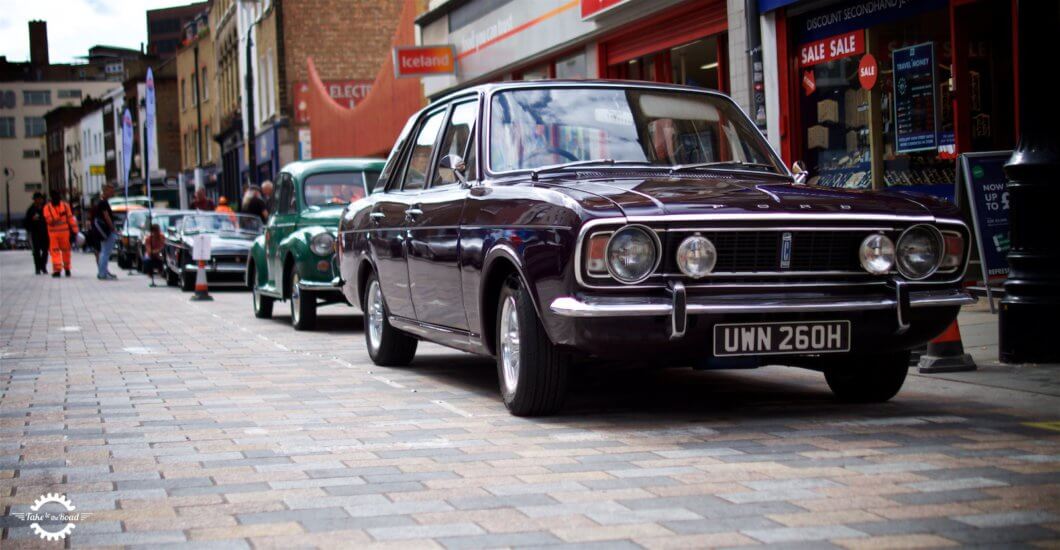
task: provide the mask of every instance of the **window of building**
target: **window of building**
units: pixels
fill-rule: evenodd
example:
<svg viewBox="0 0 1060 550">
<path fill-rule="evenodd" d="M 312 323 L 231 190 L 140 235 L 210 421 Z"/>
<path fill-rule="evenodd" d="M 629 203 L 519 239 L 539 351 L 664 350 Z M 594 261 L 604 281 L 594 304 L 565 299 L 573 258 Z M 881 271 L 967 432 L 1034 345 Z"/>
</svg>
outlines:
<svg viewBox="0 0 1060 550">
<path fill-rule="evenodd" d="M 25 149 L 23 151 L 22 158 L 27 159 L 38 158 L 42 157 L 41 156 L 40 150 L 36 149 Z"/>
<path fill-rule="evenodd" d="M 555 72 L 556 78 L 563 79 L 584 79 L 588 77 L 586 56 L 584 52 L 580 52 L 573 55 L 559 59 L 555 63 Z"/>
<path fill-rule="evenodd" d="M 15 121 L 14 117 L 0 117 L 0 138 L 12 138 L 16 137 L 15 132 Z"/>
<path fill-rule="evenodd" d="M 27 138 L 38 137 L 44 135 L 46 131 L 46 123 L 44 117 L 25 117 L 24 122 L 25 137 Z"/>
<path fill-rule="evenodd" d="M 206 157 L 207 162 L 212 162 L 212 148 L 210 144 L 210 138 L 211 134 L 210 129 L 210 124 L 205 124 L 203 132 L 203 142 L 205 143 Z"/>
<path fill-rule="evenodd" d="M 63 99 L 80 99 L 82 96 L 82 90 L 78 89 L 59 89 L 58 92 L 58 98 Z"/>
<path fill-rule="evenodd" d="M 42 191 L 43 187 L 41 182 L 29 182 L 24 184 L 24 190 L 26 193 L 30 193 Z"/>
<path fill-rule="evenodd" d="M 181 109 L 184 111 L 187 107 L 186 80 L 182 79 L 180 81 L 180 101 Z"/>
<path fill-rule="evenodd" d="M 194 72 L 191 76 L 191 81 L 190 85 L 191 89 L 191 105 L 194 106 L 198 105 L 199 98 L 198 74 Z"/>
<path fill-rule="evenodd" d="M 50 90 L 25 90 L 23 93 L 23 103 L 26 105 L 51 105 L 51 94 Z"/>
<path fill-rule="evenodd" d="M 209 100 L 209 81 L 207 77 L 207 68 L 202 66 L 201 71 L 201 76 L 200 80 L 202 89 L 201 94 L 202 99 L 204 102 Z"/>
</svg>

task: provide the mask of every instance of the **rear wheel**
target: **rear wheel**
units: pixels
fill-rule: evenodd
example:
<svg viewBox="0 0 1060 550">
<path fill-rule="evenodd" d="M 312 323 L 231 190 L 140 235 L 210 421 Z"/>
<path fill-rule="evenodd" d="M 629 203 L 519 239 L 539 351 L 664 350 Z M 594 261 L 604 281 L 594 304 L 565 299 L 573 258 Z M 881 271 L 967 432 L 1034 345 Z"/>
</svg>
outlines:
<svg viewBox="0 0 1060 550">
<path fill-rule="evenodd" d="M 528 291 L 517 276 L 513 275 L 507 280 L 500 293 L 496 326 L 496 350 L 498 375 L 502 397 L 506 406 L 511 413 L 518 416 L 535 416 L 553 414 L 561 408 L 566 394 L 568 375 L 571 360 L 569 355 L 560 351 L 550 340 L 539 320 Z"/>
<path fill-rule="evenodd" d="M 290 301 L 291 309 L 291 319 L 293 327 L 299 331 L 310 330 L 315 326 L 316 318 L 316 297 L 311 293 L 304 293 L 299 287 L 300 277 L 297 273 L 293 273 L 291 280 L 291 297 Z"/>
<path fill-rule="evenodd" d="M 117 262 L 120 269 L 130 269 L 132 264 L 130 258 L 128 258 L 126 254 L 120 251 L 117 258 Z"/>
<path fill-rule="evenodd" d="M 370 357 L 375 364 L 385 366 L 406 366 L 413 360 L 418 343 L 416 339 L 396 329 L 389 323 L 388 312 L 377 276 L 372 272 L 367 282 L 367 290 L 364 295 L 362 305 L 366 343 Z"/>
<path fill-rule="evenodd" d="M 910 351 L 870 356 L 853 356 L 842 364 L 828 367 L 824 372 L 827 383 L 835 396 L 842 401 L 858 403 L 873 403 L 886 402 L 895 396 L 904 384 L 909 369 Z"/>
<path fill-rule="evenodd" d="M 177 274 L 173 272 L 167 266 L 163 268 L 167 286 L 174 287 L 178 285 L 179 281 Z"/>
<path fill-rule="evenodd" d="M 251 285 L 254 315 L 256 318 L 267 319 L 272 317 L 274 301 L 272 297 L 263 295 L 258 287 L 255 267 L 253 263 L 249 266 L 248 279 L 248 283 Z"/>
<path fill-rule="evenodd" d="M 180 274 L 181 285 L 181 289 L 186 292 L 192 291 L 195 289 L 195 285 L 196 273 L 192 272 L 184 272 Z"/>
</svg>

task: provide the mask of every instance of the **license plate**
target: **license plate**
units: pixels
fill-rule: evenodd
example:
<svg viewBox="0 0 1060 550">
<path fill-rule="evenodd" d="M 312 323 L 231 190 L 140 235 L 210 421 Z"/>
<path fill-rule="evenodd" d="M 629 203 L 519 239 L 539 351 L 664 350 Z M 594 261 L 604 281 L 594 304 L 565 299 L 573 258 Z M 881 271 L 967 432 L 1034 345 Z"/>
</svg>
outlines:
<svg viewBox="0 0 1060 550">
<path fill-rule="evenodd" d="M 845 352 L 850 350 L 850 321 L 838 320 L 832 321 L 761 323 L 718 324 L 714 326 L 714 356 L 720 357 L 727 356 L 766 355 Z"/>
</svg>

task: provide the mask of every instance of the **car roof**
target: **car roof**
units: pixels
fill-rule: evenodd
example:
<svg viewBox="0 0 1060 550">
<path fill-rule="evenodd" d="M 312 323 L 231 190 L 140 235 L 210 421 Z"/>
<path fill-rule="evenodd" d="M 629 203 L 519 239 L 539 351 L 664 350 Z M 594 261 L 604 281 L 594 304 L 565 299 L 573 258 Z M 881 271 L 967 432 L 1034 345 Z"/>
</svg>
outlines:
<svg viewBox="0 0 1060 550">
<path fill-rule="evenodd" d="M 571 80 L 566 79 L 549 79 L 545 80 L 519 81 L 506 81 L 481 84 L 461 89 L 445 95 L 431 102 L 432 105 L 474 92 L 488 93 L 502 90 L 550 87 L 573 87 L 586 88 L 590 87 L 609 88 L 622 87 L 637 88 L 668 89 L 676 91 L 689 91 L 727 97 L 727 95 L 719 91 L 695 86 L 659 83 L 646 81 L 603 79 Z"/>
<path fill-rule="evenodd" d="M 315 173 L 348 170 L 381 170 L 385 164 L 385 159 L 369 158 L 329 158 L 290 162 L 283 167 L 283 171 L 288 173 L 294 177 L 300 179 Z"/>
</svg>

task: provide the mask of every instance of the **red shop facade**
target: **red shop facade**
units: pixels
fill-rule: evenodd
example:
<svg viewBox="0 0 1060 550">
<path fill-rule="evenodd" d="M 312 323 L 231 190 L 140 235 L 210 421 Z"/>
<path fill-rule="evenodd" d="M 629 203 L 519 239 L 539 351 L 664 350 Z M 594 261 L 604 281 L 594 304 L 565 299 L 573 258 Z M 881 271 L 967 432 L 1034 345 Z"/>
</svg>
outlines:
<svg viewBox="0 0 1060 550">
<path fill-rule="evenodd" d="M 788 163 L 801 159 L 810 170 L 810 184 L 847 188 L 926 192 L 952 198 L 958 153 L 1009 150 L 1015 146 L 1017 133 L 1017 73 L 1014 14 L 1015 0 L 864 0 L 837 2 L 795 2 L 780 0 L 758 0 L 761 12 L 775 11 L 781 153 Z"/>
</svg>

